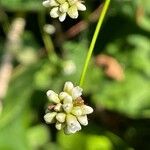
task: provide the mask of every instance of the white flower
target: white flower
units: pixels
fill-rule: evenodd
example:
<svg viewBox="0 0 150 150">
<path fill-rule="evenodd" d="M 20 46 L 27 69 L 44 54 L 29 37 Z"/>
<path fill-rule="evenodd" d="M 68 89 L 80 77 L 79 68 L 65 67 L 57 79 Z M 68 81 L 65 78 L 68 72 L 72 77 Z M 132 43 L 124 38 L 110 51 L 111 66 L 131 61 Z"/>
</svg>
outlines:
<svg viewBox="0 0 150 150">
<path fill-rule="evenodd" d="M 53 113 L 47 113 L 44 117 L 44 118 L 47 124 L 48 123 L 49 124 L 54 122 L 55 117 L 57 113 L 55 112 L 51 112 Z"/>
<path fill-rule="evenodd" d="M 74 133 L 80 130 L 81 130 L 81 126 L 77 120 L 75 116 L 68 114 L 66 118 L 67 126 L 68 133 Z"/>
<path fill-rule="evenodd" d="M 46 92 L 48 93 L 46 93 L 50 101 L 55 103 L 59 103 L 60 101 L 59 97 L 58 99 L 58 93 L 57 95 L 54 91 L 50 90 L 48 91 Z"/>
<path fill-rule="evenodd" d="M 59 18 L 60 22 L 63 22 L 65 19 L 67 14 L 73 19 L 79 18 L 78 17 L 78 11 L 85 11 L 86 9 L 85 5 L 84 5 L 82 0 L 46 0 L 43 2 L 43 6 L 48 7 L 50 7 L 51 11 L 50 12 L 50 16 L 53 18 Z"/>
<path fill-rule="evenodd" d="M 88 123 L 87 115 L 81 115 L 83 116 L 78 116 L 77 118 L 80 123 L 80 124 L 85 126 L 89 124 Z"/>
<path fill-rule="evenodd" d="M 66 114 L 64 113 L 59 113 L 56 115 L 56 119 L 61 123 L 65 122 Z"/>
<path fill-rule="evenodd" d="M 63 67 L 63 73 L 66 75 L 70 75 L 76 72 L 76 63 L 75 65 L 74 61 L 70 60 L 66 60 L 65 62 L 64 60 Z"/>
<path fill-rule="evenodd" d="M 43 27 L 43 31 L 46 33 L 51 35 L 55 33 L 56 29 L 53 25 L 49 24 L 45 24 Z"/>
<path fill-rule="evenodd" d="M 83 89 L 78 86 L 74 87 L 73 83 L 69 81 L 67 82 L 66 82 L 64 86 L 63 91 L 58 94 L 51 90 L 48 90 L 47 95 L 51 103 L 50 104 L 48 107 L 48 108 L 44 117 L 44 119 L 48 124 L 55 123 L 55 127 L 59 130 L 64 129 L 65 134 L 71 134 L 75 133 L 80 130 L 81 130 L 81 125 L 85 126 L 89 124 L 88 123 L 87 114 L 89 114 L 93 112 L 93 109 L 89 106 L 85 105 L 84 102 L 81 97 Z M 62 0 L 58 0 L 60 1 Z"/>
</svg>

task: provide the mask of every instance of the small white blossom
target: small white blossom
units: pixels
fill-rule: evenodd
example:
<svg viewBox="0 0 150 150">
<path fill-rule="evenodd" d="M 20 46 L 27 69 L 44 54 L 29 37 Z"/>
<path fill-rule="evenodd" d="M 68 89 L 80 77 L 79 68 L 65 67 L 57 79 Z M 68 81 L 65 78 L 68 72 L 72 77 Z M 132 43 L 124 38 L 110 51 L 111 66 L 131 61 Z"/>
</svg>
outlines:
<svg viewBox="0 0 150 150">
<path fill-rule="evenodd" d="M 56 119 L 61 123 L 65 122 L 66 114 L 64 113 L 59 113 L 56 115 Z"/>
<path fill-rule="evenodd" d="M 81 125 L 85 126 L 89 124 L 88 123 L 87 114 L 89 114 L 93 112 L 93 109 L 89 106 L 85 105 L 83 100 L 81 97 L 83 89 L 78 86 L 74 87 L 74 85 L 70 81 L 66 82 L 64 86 L 63 91 L 58 94 L 51 90 L 50 89 L 47 93 L 47 95 L 51 103 L 48 107 L 48 108 L 44 117 L 44 119 L 48 124 L 55 123 L 55 127 L 59 130 L 64 129 L 65 134 L 71 134 L 75 133 L 80 130 L 81 130 Z M 58 0 L 60 1 L 62 0 Z"/>
<path fill-rule="evenodd" d="M 56 122 L 55 126 L 57 130 L 61 130 L 63 126 L 62 123 L 58 122 Z"/>
<path fill-rule="evenodd" d="M 74 61 L 70 60 L 67 60 L 63 62 L 63 73 L 66 75 L 70 75 L 76 72 L 76 65 Z"/>
<path fill-rule="evenodd" d="M 86 10 L 86 6 L 83 4 L 83 0 L 46 0 L 43 2 L 43 6 L 51 8 L 50 9 L 50 16 L 53 18 L 59 18 L 60 22 L 63 22 L 65 19 L 67 14 L 73 19 L 79 18 L 78 17 L 78 11 L 84 11 Z"/>
<path fill-rule="evenodd" d="M 83 116 L 78 116 L 77 118 L 80 123 L 80 124 L 85 126 L 89 124 L 88 123 L 87 115 L 81 115 Z"/>
<path fill-rule="evenodd" d="M 43 27 L 43 31 L 46 33 L 51 35 L 55 33 L 56 29 L 53 25 L 49 24 L 45 24 Z"/>
<path fill-rule="evenodd" d="M 51 102 L 58 103 L 60 102 L 60 99 L 58 97 L 58 93 L 57 95 L 54 91 L 50 90 L 48 92 L 47 90 L 47 94 L 46 92 L 47 96 Z"/>
<path fill-rule="evenodd" d="M 53 113 L 47 113 L 44 117 L 44 118 L 47 124 L 48 123 L 49 124 L 54 122 L 55 117 L 57 113 L 55 112 L 51 112 Z"/>
</svg>

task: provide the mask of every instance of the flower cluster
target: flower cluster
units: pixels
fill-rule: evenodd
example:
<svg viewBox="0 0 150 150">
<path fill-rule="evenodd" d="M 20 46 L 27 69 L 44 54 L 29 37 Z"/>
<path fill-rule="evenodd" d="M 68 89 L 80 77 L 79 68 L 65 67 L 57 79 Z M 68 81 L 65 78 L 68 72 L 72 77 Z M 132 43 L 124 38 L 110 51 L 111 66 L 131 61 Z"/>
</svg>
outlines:
<svg viewBox="0 0 150 150">
<path fill-rule="evenodd" d="M 66 82 L 64 86 L 63 92 L 62 92 L 58 94 L 51 90 L 47 91 L 47 95 L 51 103 L 48 107 L 48 108 L 44 117 L 44 121 L 45 120 L 47 124 L 55 123 L 55 127 L 59 130 L 64 129 L 65 134 L 70 134 L 75 133 L 80 130 L 81 130 L 81 125 L 85 126 L 89 124 L 88 123 L 87 114 L 89 114 L 93 112 L 93 110 L 91 107 L 84 104 L 84 100 L 81 98 L 82 92 L 82 88 L 78 87 L 80 86 L 73 87 L 75 86 L 71 83 L 73 82 Z"/>
<path fill-rule="evenodd" d="M 59 19 L 62 23 L 65 19 L 67 14 L 73 19 L 79 18 L 78 17 L 78 10 L 81 11 L 85 11 L 86 9 L 85 5 L 84 5 L 82 0 L 45 0 L 43 3 L 44 6 L 46 7 L 50 7 L 51 11 L 50 9 L 50 16 L 53 18 L 59 18 Z"/>
</svg>

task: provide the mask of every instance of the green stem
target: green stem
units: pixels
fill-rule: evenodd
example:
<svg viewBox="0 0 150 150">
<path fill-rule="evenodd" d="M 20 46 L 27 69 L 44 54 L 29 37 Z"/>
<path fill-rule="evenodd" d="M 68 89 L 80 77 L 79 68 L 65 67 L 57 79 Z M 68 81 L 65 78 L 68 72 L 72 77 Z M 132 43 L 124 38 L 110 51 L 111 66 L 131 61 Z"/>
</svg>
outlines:
<svg viewBox="0 0 150 150">
<path fill-rule="evenodd" d="M 107 11 L 110 3 L 110 0 L 106 0 L 101 13 L 96 27 L 92 40 L 89 48 L 85 62 L 81 76 L 80 81 L 80 86 L 82 86 L 84 81 L 87 70 L 91 56 L 92 56 L 92 52 L 93 52 L 96 41 L 100 30 L 105 17 Z"/>
<path fill-rule="evenodd" d="M 54 50 L 54 46 L 51 38 L 48 34 L 43 32 L 43 27 L 45 23 L 45 21 L 44 17 L 45 17 L 43 13 L 39 13 L 38 19 L 39 25 L 40 30 L 44 44 L 47 51 L 49 60 L 51 60 L 51 57 L 52 55 L 56 57 L 56 54 Z"/>
</svg>

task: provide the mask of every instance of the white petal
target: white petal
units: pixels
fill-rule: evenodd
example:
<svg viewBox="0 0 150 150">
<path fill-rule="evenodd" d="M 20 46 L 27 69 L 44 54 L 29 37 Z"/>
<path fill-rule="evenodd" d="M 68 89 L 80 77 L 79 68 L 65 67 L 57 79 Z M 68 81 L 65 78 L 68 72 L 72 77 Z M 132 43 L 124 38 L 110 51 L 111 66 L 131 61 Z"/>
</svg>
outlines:
<svg viewBox="0 0 150 150">
<path fill-rule="evenodd" d="M 52 90 L 48 90 L 46 94 L 47 94 L 47 96 L 51 102 L 58 103 L 60 102 L 60 99 L 58 98 L 58 94 L 57 94 L 53 91 Z"/>
<path fill-rule="evenodd" d="M 59 17 L 59 14 L 58 7 L 53 7 L 55 8 L 52 8 L 50 12 L 50 16 L 53 18 L 55 18 Z"/>
<path fill-rule="evenodd" d="M 49 124 L 52 123 L 54 123 L 56 114 L 58 113 L 55 112 L 50 112 L 52 113 L 47 113 L 44 117 L 45 122 Z"/>
<path fill-rule="evenodd" d="M 50 7 L 50 1 L 48 0 L 44 1 L 43 1 L 42 5 L 43 3 L 43 6 L 48 7 Z"/>
<path fill-rule="evenodd" d="M 83 89 L 78 86 L 76 88 L 75 86 L 72 90 L 72 93 L 71 94 L 73 99 L 76 99 L 82 95 L 82 93 Z"/>
<path fill-rule="evenodd" d="M 64 2 L 61 6 L 60 4 L 60 10 L 59 8 L 60 12 L 65 13 L 68 11 L 69 5 L 66 1 L 65 4 Z"/>
<path fill-rule="evenodd" d="M 60 122 L 62 123 L 65 122 L 66 114 L 64 113 L 59 113 L 56 115 L 56 119 Z"/>
<path fill-rule="evenodd" d="M 62 22 L 64 21 L 66 17 L 66 13 L 64 13 L 59 16 L 59 21 Z"/>
<path fill-rule="evenodd" d="M 66 0 L 57 0 L 57 2 L 61 4 L 65 3 Z"/>
<path fill-rule="evenodd" d="M 80 2 L 78 2 L 76 3 L 78 10 L 83 11 L 87 10 L 86 9 L 86 6 Z"/>
<path fill-rule="evenodd" d="M 61 111 L 62 109 L 62 104 L 60 103 L 58 103 L 54 108 L 55 111 Z"/>
<path fill-rule="evenodd" d="M 63 101 L 64 105 L 66 103 L 72 103 L 72 101 L 73 101 L 71 96 L 69 95 L 65 97 Z"/>
<path fill-rule="evenodd" d="M 63 108 L 66 113 L 72 112 L 71 111 L 73 107 L 73 104 L 71 103 L 66 103 L 62 105 Z"/>
<path fill-rule="evenodd" d="M 77 6 L 76 5 L 72 5 L 68 10 L 68 12 L 67 12 L 69 16 L 73 19 L 79 18 L 78 17 L 78 13 Z"/>
<path fill-rule="evenodd" d="M 89 124 L 88 123 L 87 115 L 83 115 L 85 116 L 78 116 L 77 118 L 80 123 L 80 124 L 85 126 Z"/>
<path fill-rule="evenodd" d="M 73 83 L 69 81 L 67 81 L 66 83 L 65 81 L 64 89 L 63 90 L 68 93 L 70 93 L 74 87 Z"/>
<path fill-rule="evenodd" d="M 78 1 L 76 0 L 68 0 L 69 4 L 72 5 L 76 3 Z"/>
<path fill-rule="evenodd" d="M 74 133 L 80 130 L 81 130 L 81 126 L 79 122 L 77 120 L 75 116 L 68 114 L 66 118 L 67 128 L 67 129 L 69 133 Z"/>
<path fill-rule="evenodd" d="M 59 2 L 58 4 L 56 0 L 50 0 L 50 5 L 51 7 L 58 6 L 59 6 Z"/>
<path fill-rule="evenodd" d="M 73 115 L 77 116 L 81 116 L 82 115 L 82 111 L 81 107 L 77 106 L 73 108 L 71 112 Z"/>
<path fill-rule="evenodd" d="M 72 98 L 69 94 L 65 92 L 61 92 L 59 95 L 60 100 L 64 102 L 62 103 L 72 103 Z"/>
<path fill-rule="evenodd" d="M 67 95 L 68 97 L 68 93 L 64 92 L 61 92 L 59 95 L 60 100 L 63 100 Z"/>
<path fill-rule="evenodd" d="M 57 130 L 61 130 L 62 128 L 62 123 L 58 122 L 56 122 L 55 126 Z"/>
<path fill-rule="evenodd" d="M 55 33 L 56 29 L 53 25 L 49 24 L 45 24 L 43 27 L 44 32 L 46 32 L 47 34 L 51 34 L 50 35 Z"/>
<path fill-rule="evenodd" d="M 93 108 L 89 106 L 85 105 L 83 105 L 81 106 L 82 110 L 82 115 L 91 114 L 93 112 Z"/>
</svg>

